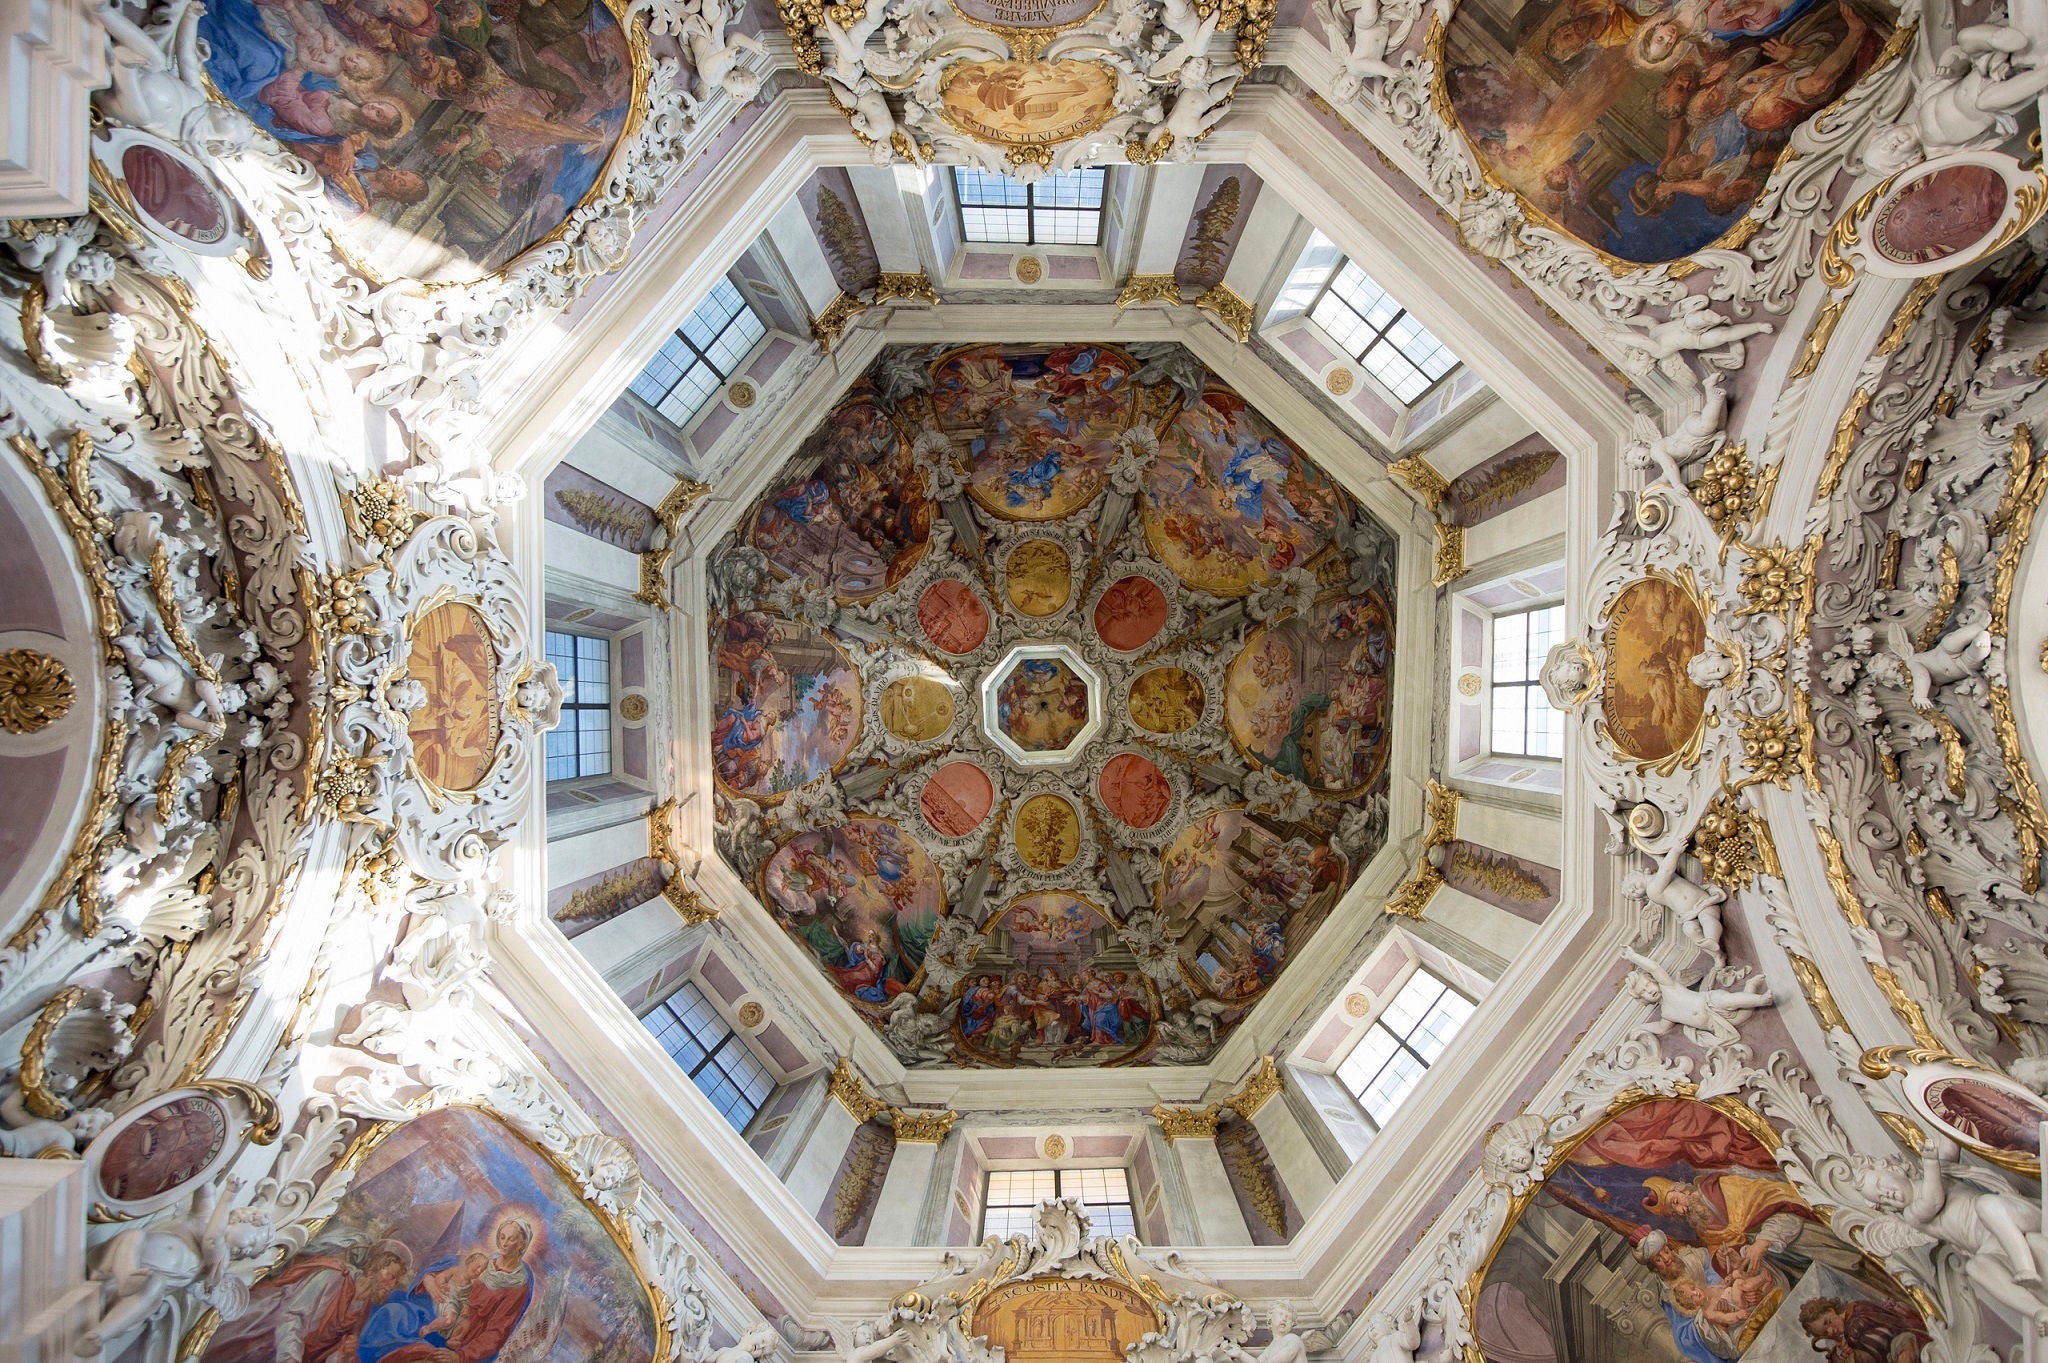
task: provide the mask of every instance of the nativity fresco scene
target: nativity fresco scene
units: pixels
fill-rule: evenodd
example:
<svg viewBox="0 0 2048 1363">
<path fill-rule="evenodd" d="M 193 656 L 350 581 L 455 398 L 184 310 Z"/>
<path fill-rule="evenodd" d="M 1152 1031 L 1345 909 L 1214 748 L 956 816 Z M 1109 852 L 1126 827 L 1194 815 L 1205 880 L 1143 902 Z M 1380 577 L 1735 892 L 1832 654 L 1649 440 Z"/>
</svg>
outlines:
<svg viewBox="0 0 2048 1363">
<path fill-rule="evenodd" d="M 1292 442 L 1178 347 L 1075 344 L 1037 349 L 987 346 L 887 353 L 761 497 L 712 569 L 721 591 L 713 736 L 721 849 L 782 925 L 907 1061 L 1006 1066 L 1190 1062 L 1208 1053 L 1296 957 L 1384 838 L 1394 639 L 1391 537 Z M 816 822 L 776 812 L 825 777 L 848 796 L 844 815 Z M 1295 583 L 1300 605 L 1255 620 L 1248 594 Z M 1229 745 L 1220 752 L 1190 732 L 1202 717 L 1227 716 Z M 1254 774 L 1297 794 L 1276 804 Z"/>
</svg>

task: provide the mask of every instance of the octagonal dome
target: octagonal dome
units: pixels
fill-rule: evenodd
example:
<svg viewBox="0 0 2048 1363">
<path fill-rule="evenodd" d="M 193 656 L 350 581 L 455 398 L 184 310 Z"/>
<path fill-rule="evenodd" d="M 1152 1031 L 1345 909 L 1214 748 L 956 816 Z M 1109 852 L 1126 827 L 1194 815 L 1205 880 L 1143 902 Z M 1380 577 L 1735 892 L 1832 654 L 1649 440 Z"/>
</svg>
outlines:
<svg viewBox="0 0 2048 1363">
<path fill-rule="evenodd" d="M 716 679 L 710 729 L 721 855 L 905 1062 L 999 1065 L 1189 1064 L 1205 1060 L 1307 943 L 1384 839 L 1391 705 L 1394 538 L 1285 435 L 1179 346 L 1081 344 L 886 350 L 754 502 L 712 562 Z"/>
</svg>

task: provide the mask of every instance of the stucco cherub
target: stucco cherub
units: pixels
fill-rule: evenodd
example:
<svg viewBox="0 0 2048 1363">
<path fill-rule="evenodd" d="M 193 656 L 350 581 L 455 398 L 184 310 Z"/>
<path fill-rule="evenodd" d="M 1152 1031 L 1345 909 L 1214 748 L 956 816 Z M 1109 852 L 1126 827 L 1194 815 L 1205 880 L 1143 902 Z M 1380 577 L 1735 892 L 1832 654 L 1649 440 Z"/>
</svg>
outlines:
<svg viewBox="0 0 2048 1363">
<path fill-rule="evenodd" d="M 2048 1237 L 2040 1232 L 2040 1207 L 1990 1170 L 1967 1167 L 1959 1162 L 1960 1149 L 1946 1137 L 1935 1133 L 1923 1144 L 1917 1174 L 1903 1160 L 1860 1158 L 1855 1181 L 1879 1213 L 1862 1232 L 1866 1247 L 1881 1255 L 1944 1242 L 1956 1251 L 1972 1284 L 1982 1293 L 2030 1320 L 2048 1319 L 2048 1294 L 2042 1283 L 2048 1271 Z"/>
<path fill-rule="evenodd" d="M 1697 883 L 1679 869 L 1688 848 L 1688 840 L 1678 837 L 1664 854 L 1652 858 L 1651 871 L 1633 870 L 1623 878 L 1621 888 L 1624 896 L 1660 906 L 1672 913 L 1686 939 L 1713 957 L 1716 967 L 1724 965 L 1722 908 L 1728 893 L 1723 887 Z"/>
<path fill-rule="evenodd" d="M 1765 979 L 1753 976 L 1741 989 L 1687 986 L 1657 962 L 1628 948 L 1621 954 L 1636 967 L 1624 983 L 1630 995 L 1657 1006 L 1657 1014 L 1644 1028 L 1659 1036 L 1676 1027 L 1695 1044 L 1709 1050 L 1740 1043 L 1738 1024 L 1753 1012 L 1776 1005 Z"/>
</svg>

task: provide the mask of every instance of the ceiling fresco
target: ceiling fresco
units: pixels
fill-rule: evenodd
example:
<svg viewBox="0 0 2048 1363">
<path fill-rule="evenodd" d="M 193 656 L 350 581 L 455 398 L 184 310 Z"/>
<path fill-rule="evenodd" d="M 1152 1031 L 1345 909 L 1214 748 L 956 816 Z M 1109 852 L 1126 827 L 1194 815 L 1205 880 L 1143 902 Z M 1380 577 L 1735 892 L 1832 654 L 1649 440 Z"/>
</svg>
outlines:
<svg viewBox="0 0 2048 1363">
<path fill-rule="evenodd" d="M 1741 224 L 1800 125 L 1835 100 L 1878 60 L 1894 30 L 1894 10 L 1877 0 L 1705 0 L 1666 8 L 1569 0 L 1530 4 L 1462 0 L 1445 32 L 1442 62 L 1451 109 L 1488 177 L 1512 189 L 1545 220 L 1590 247 L 1631 263 L 1678 260 L 1709 245 Z"/>
<path fill-rule="evenodd" d="M 1298 954 L 1385 838 L 1395 539 L 1284 435 L 1178 346 L 1057 346 L 887 350 L 768 486 L 712 561 L 713 754 L 720 854 L 906 1062 L 1014 1067 L 1202 1061 Z"/>
</svg>

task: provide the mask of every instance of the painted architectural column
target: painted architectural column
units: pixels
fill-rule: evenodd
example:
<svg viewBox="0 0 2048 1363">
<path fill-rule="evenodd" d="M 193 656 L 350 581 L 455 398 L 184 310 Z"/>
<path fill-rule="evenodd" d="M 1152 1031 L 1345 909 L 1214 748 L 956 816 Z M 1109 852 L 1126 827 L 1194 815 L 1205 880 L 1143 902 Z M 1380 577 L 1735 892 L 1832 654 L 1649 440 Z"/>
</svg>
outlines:
<svg viewBox="0 0 2048 1363">
<path fill-rule="evenodd" d="M 941 1147 L 957 1117 L 953 1111 L 914 1111 L 898 1109 L 894 1111 L 895 1149 L 864 1241 L 870 1246 L 908 1246 L 915 1243 Z"/>
<path fill-rule="evenodd" d="M 1154 1107 L 1152 1112 L 1175 1156 L 1186 1183 L 1201 1244 L 1208 1246 L 1249 1246 L 1253 1243 L 1216 1145 L 1216 1132 L 1224 1110 L 1214 1104 L 1204 1109 Z"/>
<path fill-rule="evenodd" d="M 829 1195 L 833 1179 L 858 1126 L 888 1106 L 871 1094 L 843 1056 L 829 1079 L 830 1101 L 826 1102 L 784 1182 L 800 1204 L 815 1211 Z"/>
</svg>

